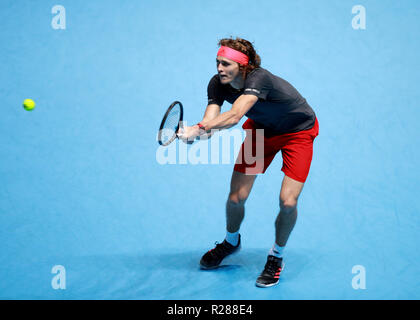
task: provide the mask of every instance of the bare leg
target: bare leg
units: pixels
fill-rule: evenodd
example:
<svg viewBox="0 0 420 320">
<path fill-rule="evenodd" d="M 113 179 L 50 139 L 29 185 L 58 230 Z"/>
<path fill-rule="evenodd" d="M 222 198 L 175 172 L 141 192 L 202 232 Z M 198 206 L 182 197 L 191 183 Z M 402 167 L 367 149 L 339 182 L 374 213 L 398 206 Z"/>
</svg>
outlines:
<svg viewBox="0 0 420 320">
<path fill-rule="evenodd" d="M 295 225 L 297 218 L 297 201 L 300 194 L 303 188 L 304 184 L 293 179 L 285 175 L 282 185 L 280 195 L 280 211 L 275 222 L 276 236 L 276 244 L 281 247 L 285 246 L 290 235 Z"/>
<path fill-rule="evenodd" d="M 234 171 L 233 172 L 231 182 L 230 191 L 228 199 L 226 205 L 226 221 L 227 231 L 231 233 L 237 232 L 239 229 L 244 217 L 244 206 L 245 202 L 249 195 L 257 175 L 247 175 Z"/>
</svg>

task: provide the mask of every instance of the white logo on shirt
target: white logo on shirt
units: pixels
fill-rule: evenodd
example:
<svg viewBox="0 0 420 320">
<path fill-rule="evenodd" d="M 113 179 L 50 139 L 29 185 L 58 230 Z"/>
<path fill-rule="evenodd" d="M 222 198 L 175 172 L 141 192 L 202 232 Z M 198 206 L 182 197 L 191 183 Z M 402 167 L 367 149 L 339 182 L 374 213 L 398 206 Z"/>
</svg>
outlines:
<svg viewBox="0 0 420 320">
<path fill-rule="evenodd" d="M 256 92 L 258 94 L 260 94 L 260 91 L 256 89 L 248 88 L 246 89 L 245 90 L 245 91 L 249 91 Z"/>
</svg>

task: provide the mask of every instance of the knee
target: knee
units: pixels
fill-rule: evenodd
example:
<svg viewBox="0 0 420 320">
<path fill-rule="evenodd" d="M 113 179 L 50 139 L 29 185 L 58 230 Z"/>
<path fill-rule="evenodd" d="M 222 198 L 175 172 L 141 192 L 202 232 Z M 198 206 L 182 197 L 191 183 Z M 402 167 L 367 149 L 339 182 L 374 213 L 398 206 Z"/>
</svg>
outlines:
<svg viewBox="0 0 420 320">
<path fill-rule="evenodd" d="M 239 191 L 231 192 L 229 194 L 228 201 L 230 204 L 237 205 L 243 205 L 247 199 L 249 194 L 249 193 L 243 190 L 237 190 Z"/>
<path fill-rule="evenodd" d="M 288 212 L 294 211 L 296 209 L 297 205 L 297 198 L 291 195 L 287 196 L 281 196 L 280 199 L 280 207 L 281 211 Z"/>
</svg>

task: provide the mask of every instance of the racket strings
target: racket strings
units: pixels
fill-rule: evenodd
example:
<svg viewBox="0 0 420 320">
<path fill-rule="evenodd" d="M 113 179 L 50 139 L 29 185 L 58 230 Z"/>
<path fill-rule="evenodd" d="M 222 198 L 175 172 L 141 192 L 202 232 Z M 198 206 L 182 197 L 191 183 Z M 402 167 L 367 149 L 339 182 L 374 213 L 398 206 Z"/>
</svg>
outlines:
<svg viewBox="0 0 420 320">
<path fill-rule="evenodd" d="M 165 145 L 167 143 L 173 139 L 175 135 L 178 128 L 181 116 L 181 108 L 178 104 L 172 108 L 167 116 L 160 133 L 160 139 L 161 143 Z"/>
<path fill-rule="evenodd" d="M 175 131 L 179 123 L 180 115 L 180 110 L 172 110 L 165 122 L 164 129 L 171 129 L 174 131 Z"/>
</svg>

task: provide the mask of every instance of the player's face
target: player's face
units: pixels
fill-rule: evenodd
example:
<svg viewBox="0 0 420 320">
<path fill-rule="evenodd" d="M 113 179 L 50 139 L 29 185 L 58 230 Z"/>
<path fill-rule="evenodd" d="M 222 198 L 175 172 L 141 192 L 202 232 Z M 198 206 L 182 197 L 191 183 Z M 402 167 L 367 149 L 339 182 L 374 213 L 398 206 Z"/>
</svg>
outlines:
<svg viewBox="0 0 420 320">
<path fill-rule="evenodd" d="M 232 82 L 240 76 L 239 64 L 236 62 L 232 60 L 228 59 L 224 57 L 218 56 L 216 59 L 218 74 L 219 74 L 219 78 L 222 84 L 228 84 Z"/>
</svg>

